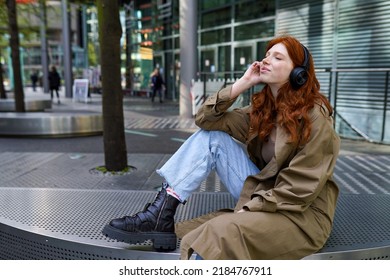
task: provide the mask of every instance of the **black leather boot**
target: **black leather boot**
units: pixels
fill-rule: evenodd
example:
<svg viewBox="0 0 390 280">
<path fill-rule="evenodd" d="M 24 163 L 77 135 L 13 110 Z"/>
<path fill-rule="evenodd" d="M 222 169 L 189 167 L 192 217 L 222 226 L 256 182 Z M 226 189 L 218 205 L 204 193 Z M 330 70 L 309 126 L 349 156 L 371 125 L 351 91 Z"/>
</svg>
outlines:
<svg viewBox="0 0 390 280">
<path fill-rule="evenodd" d="M 176 238 L 174 222 L 174 216 L 176 212 L 176 208 L 180 204 L 179 200 L 167 194 L 166 190 L 164 187 L 157 195 L 153 203 L 147 204 L 144 210 L 132 216 L 126 216 L 122 218 L 113 219 L 109 224 L 104 227 L 103 234 L 110 238 L 120 241 L 132 244 L 144 242 L 148 240 L 152 240 L 153 246 L 156 250 L 163 251 L 176 250 Z"/>
</svg>

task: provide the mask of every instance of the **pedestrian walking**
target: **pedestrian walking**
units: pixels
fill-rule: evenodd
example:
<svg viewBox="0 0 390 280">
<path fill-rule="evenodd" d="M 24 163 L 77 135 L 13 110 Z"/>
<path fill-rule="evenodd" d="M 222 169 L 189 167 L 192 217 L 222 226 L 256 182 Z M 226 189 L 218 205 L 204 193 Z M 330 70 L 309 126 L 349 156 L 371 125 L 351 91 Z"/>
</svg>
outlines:
<svg viewBox="0 0 390 280">
<path fill-rule="evenodd" d="M 59 87 L 60 89 L 61 82 L 61 78 L 55 66 L 52 66 L 48 76 L 51 99 L 53 102 L 53 91 L 57 92 L 56 93 L 57 99 L 57 103 L 60 104 Z"/>
<path fill-rule="evenodd" d="M 160 103 L 164 103 L 163 102 L 162 96 L 165 84 L 165 83 L 162 77 L 158 68 L 155 68 L 151 76 L 151 83 L 152 95 L 151 99 L 153 103 L 156 95 L 157 94 L 158 94 Z"/>
<path fill-rule="evenodd" d="M 31 75 L 30 77 L 32 85 L 33 90 L 35 93 L 36 89 L 36 88 L 38 80 L 38 74 L 35 70 Z"/>
</svg>

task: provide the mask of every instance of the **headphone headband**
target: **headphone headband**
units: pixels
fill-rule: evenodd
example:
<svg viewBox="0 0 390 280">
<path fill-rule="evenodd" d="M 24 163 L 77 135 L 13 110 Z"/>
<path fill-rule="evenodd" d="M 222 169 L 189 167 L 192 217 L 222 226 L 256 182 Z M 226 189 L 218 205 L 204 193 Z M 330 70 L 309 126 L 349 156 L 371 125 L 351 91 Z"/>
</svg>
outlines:
<svg viewBox="0 0 390 280">
<path fill-rule="evenodd" d="M 300 45 L 302 46 L 304 53 L 304 61 L 302 65 L 302 67 L 304 67 L 307 71 L 309 67 L 309 58 L 310 54 L 307 48 L 307 47 L 302 44 Z"/>
</svg>

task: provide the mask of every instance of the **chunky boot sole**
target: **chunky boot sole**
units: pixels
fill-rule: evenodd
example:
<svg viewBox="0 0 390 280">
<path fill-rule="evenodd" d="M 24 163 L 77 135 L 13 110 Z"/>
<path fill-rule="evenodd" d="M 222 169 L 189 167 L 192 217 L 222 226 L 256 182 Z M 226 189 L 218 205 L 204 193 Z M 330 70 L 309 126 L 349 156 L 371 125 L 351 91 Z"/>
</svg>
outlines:
<svg viewBox="0 0 390 280">
<path fill-rule="evenodd" d="M 142 243 L 150 239 L 153 243 L 153 248 L 157 251 L 171 251 L 176 250 L 177 240 L 176 234 L 172 232 L 130 232 L 118 229 L 108 224 L 104 228 L 102 232 L 104 235 L 110 238 L 115 239 L 120 242 L 123 242 L 131 244 Z"/>
</svg>

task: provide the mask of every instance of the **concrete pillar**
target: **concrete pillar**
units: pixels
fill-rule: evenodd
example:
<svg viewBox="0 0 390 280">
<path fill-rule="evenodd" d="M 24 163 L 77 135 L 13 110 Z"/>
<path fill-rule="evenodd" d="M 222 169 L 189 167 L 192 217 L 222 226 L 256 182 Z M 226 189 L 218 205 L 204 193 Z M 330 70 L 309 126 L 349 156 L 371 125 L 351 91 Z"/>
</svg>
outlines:
<svg viewBox="0 0 390 280">
<path fill-rule="evenodd" d="M 86 12 L 87 8 L 86 5 L 82 5 L 82 12 L 81 14 L 82 18 L 81 23 L 82 21 L 82 43 L 84 50 L 84 57 L 85 59 L 84 64 L 84 68 L 87 69 L 88 69 L 89 65 L 88 58 L 88 44 L 87 25 L 87 19 Z"/>
<path fill-rule="evenodd" d="M 43 74 L 42 79 L 43 92 L 48 94 L 49 90 L 48 71 L 49 71 L 48 50 L 48 43 L 46 34 L 47 32 L 47 20 L 46 9 L 47 11 L 46 3 L 44 0 L 40 0 L 39 2 L 40 8 L 40 28 L 41 46 L 41 50 L 42 72 Z"/>
<path fill-rule="evenodd" d="M 67 0 L 61 0 L 62 4 L 62 17 L 63 33 L 63 37 L 64 63 L 64 77 L 63 77 L 65 92 L 65 98 L 72 98 L 72 86 L 73 82 L 72 67 L 72 55 L 71 51 L 70 28 L 69 17 L 68 15 L 69 11 L 68 7 Z"/>
<path fill-rule="evenodd" d="M 180 83 L 180 117 L 187 118 L 192 118 L 192 102 L 190 94 L 191 80 L 196 78 L 198 57 L 197 46 L 197 1 L 180 0 L 179 4 L 180 22 Z"/>
</svg>

